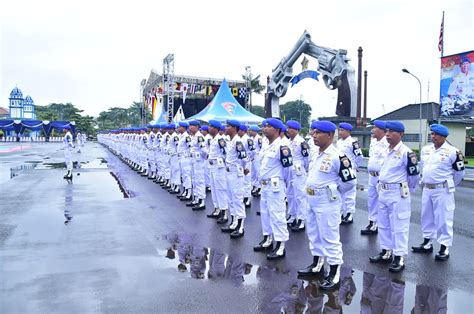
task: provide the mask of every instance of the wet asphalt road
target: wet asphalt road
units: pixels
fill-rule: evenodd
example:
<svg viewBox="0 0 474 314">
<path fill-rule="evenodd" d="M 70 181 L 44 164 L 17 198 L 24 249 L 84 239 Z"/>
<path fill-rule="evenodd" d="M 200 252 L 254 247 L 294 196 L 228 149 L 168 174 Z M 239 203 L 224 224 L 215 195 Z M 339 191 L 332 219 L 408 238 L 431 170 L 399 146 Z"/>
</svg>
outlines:
<svg viewBox="0 0 474 314">
<path fill-rule="evenodd" d="M 408 255 L 406 270 L 401 274 L 390 274 L 385 266 L 368 264 L 368 256 L 378 251 L 376 237 L 361 237 L 359 231 L 366 223 L 366 191 L 359 191 L 354 225 L 340 227 L 345 263 L 341 290 L 325 295 L 310 282 L 297 279 L 296 270 L 309 265 L 311 258 L 305 233 L 290 234 L 286 259 L 275 262 L 267 261 L 264 254 L 253 252 L 252 248 L 261 238 L 260 218 L 255 214 L 259 200 L 254 198 L 252 208 L 247 211 L 245 238 L 231 240 L 204 211 L 194 212 L 155 184 L 139 176 L 97 143 L 88 143 L 82 154 L 74 154 L 82 163 L 79 176 L 75 174 L 72 185 L 62 179 L 64 172 L 60 144 L 23 144 L 23 149 L 0 155 L 0 313 L 48 312 L 99 312 L 234 313 L 256 312 L 277 313 L 282 309 L 288 312 L 315 312 L 342 307 L 343 313 L 358 313 L 369 308 L 375 313 L 388 303 L 396 304 L 395 312 L 409 313 L 415 308 L 447 308 L 449 313 L 464 313 L 473 307 L 473 280 L 474 268 L 471 258 L 473 250 L 473 186 L 468 184 L 458 187 L 456 194 L 455 237 L 450 260 L 446 263 L 434 262 L 434 255 Z M 409 246 L 416 244 L 421 240 L 420 218 L 420 190 L 413 195 Z M 361 187 L 367 184 L 367 174 L 360 171 L 358 180 Z M 117 180 L 129 197 L 124 197 Z M 429 295 L 430 301 L 423 302 L 423 295 Z M 368 278 L 376 279 L 368 285 Z"/>
</svg>

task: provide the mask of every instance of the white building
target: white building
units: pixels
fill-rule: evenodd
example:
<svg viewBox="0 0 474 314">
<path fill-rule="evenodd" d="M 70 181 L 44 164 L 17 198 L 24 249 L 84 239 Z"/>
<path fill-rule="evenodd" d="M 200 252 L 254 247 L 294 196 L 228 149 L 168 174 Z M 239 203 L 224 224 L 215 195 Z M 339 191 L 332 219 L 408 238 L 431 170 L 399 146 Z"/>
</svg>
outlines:
<svg viewBox="0 0 474 314">
<path fill-rule="evenodd" d="M 33 100 L 29 95 L 23 98 L 23 94 L 21 90 L 16 87 L 10 92 L 9 103 L 9 107 L 10 119 L 26 120 L 29 119 L 36 119 L 35 109 L 35 105 Z"/>
</svg>

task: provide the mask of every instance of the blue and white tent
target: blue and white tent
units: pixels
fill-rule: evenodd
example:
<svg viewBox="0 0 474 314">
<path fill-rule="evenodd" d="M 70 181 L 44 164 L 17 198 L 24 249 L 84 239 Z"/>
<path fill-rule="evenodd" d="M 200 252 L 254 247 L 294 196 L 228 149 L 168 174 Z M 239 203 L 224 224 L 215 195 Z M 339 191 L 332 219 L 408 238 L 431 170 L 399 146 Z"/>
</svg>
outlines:
<svg viewBox="0 0 474 314">
<path fill-rule="evenodd" d="M 252 113 L 243 108 L 233 96 L 226 80 L 224 79 L 218 91 L 210 103 L 200 112 L 193 116 L 185 119 L 190 120 L 195 119 L 207 122 L 212 119 L 224 122 L 228 119 L 235 119 L 243 123 L 258 124 L 265 119 Z"/>
</svg>

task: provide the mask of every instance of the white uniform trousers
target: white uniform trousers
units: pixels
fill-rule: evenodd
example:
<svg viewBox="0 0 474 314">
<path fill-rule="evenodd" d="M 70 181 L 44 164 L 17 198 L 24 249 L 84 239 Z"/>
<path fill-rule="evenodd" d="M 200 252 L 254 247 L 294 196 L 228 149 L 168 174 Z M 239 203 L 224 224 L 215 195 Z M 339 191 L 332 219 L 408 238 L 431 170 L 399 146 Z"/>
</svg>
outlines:
<svg viewBox="0 0 474 314">
<path fill-rule="evenodd" d="M 226 173 L 227 183 L 227 193 L 228 201 L 230 212 L 235 218 L 246 218 L 245 206 L 243 202 L 244 194 L 244 178 L 243 174 L 239 174 L 236 167 L 230 167 Z"/>
<path fill-rule="evenodd" d="M 205 171 L 205 185 L 206 187 L 210 187 L 211 185 L 211 179 L 210 170 L 210 166 L 208 162 L 206 162 Z"/>
<path fill-rule="evenodd" d="M 375 276 L 369 273 L 363 273 L 363 287 L 362 298 L 368 300 L 365 302 L 361 302 L 361 308 L 360 312 L 364 314 L 381 313 L 403 313 L 404 301 L 405 284 L 393 281 L 388 277 Z"/>
<path fill-rule="evenodd" d="M 182 184 L 181 183 L 181 173 L 180 168 L 179 159 L 177 155 L 173 155 L 175 156 L 171 156 L 170 160 L 171 172 L 171 184 L 178 185 Z"/>
<path fill-rule="evenodd" d="M 228 204 L 227 185 L 227 172 L 225 166 L 220 168 L 216 165 L 211 165 L 210 171 L 211 179 L 211 194 L 214 206 L 214 208 L 218 208 L 222 210 L 229 208 Z"/>
<path fill-rule="evenodd" d="M 65 148 L 64 151 L 64 155 L 66 167 L 68 171 L 71 170 L 72 172 L 73 168 L 72 154 L 71 150 L 68 149 L 70 148 Z"/>
<path fill-rule="evenodd" d="M 342 203 L 341 210 L 340 214 L 345 216 L 348 212 L 354 214 L 355 212 L 356 199 L 357 179 L 355 179 L 355 183 L 350 190 L 346 191 L 345 192 L 341 194 Z"/>
<path fill-rule="evenodd" d="M 193 194 L 196 198 L 201 199 L 205 199 L 206 195 L 205 186 L 205 177 L 204 179 L 205 173 L 205 160 L 201 159 L 198 159 L 194 158 L 192 162 L 192 182 Z"/>
<path fill-rule="evenodd" d="M 381 249 L 392 250 L 394 255 L 399 256 L 406 256 L 408 253 L 408 239 L 411 210 L 411 199 L 409 195 L 407 198 L 402 198 L 400 188 L 396 188 L 387 190 L 381 189 L 379 193 L 379 206 L 377 219 L 378 225 L 378 237 Z"/>
<path fill-rule="evenodd" d="M 170 156 L 166 153 L 165 152 L 162 156 L 163 175 L 166 180 L 172 179 L 171 178 L 171 173 L 170 160 Z"/>
<path fill-rule="evenodd" d="M 324 256 L 329 265 L 341 265 L 343 261 L 342 243 L 340 241 L 339 228 L 341 220 L 340 211 L 341 199 L 339 194 L 336 200 L 330 202 L 326 189 L 317 189 L 315 195 L 307 195 L 308 204 L 308 208 L 306 224 L 306 228 L 309 241 L 310 250 L 313 256 Z"/>
<path fill-rule="evenodd" d="M 286 217 L 285 190 L 283 181 L 280 178 L 280 186 L 279 191 L 273 191 L 270 183 L 263 185 L 262 183 L 262 189 L 260 203 L 261 222 L 263 235 L 273 235 L 273 239 L 276 241 L 287 241 L 289 238 L 289 233 L 287 228 Z"/>
<path fill-rule="evenodd" d="M 260 168 L 260 164 L 261 162 L 259 158 L 255 158 L 252 162 L 251 177 L 252 184 L 254 187 L 261 188 L 261 184 L 258 177 Z"/>
<path fill-rule="evenodd" d="M 370 221 L 377 222 L 378 200 L 378 196 L 379 194 L 377 190 L 378 180 L 378 176 L 373 176 L 369 175 L 368 186 L 368 220 Z"/>
<path fill-rule="evenodd" d="M 297 175 L 292 171 L 292 177 L 287 191 L 288 209 L 288 213 L 293 217 L 297 217 L 297 219 L 306 220 L 307 213 L 308 207 L 307 198 L 305 189 L 307 176 L 304 170 L 301 175 Z"/>
<path fill-rule="evenodd" d="M 244 187 L 243 194 L 244 192 L 244 197 L 251 197 L 252 185 L 252 171 L 251 162 L 250 164 L 246 164 L 251 167 L 249 167 L 249 173 L 247 173 L 244 177 Z"/>
<path fill-rule="evenodd" d="M 183 156 L 184 157 L 179 157 L 180 173 L 181 173 L 183 188 L 186 189 L 191 189 L 192 187 L 192 181 L 191 177 L 192 171 L 192 166 L 189 157 L 185 157 Z"/>
<path fill-rule="evenodd" d="M 454 193 L 449 193 L 447 188 L 428 189 L 424 188 L 422 195 L 421 224 L 424 238 L 436 239 L 438 243 L 449 247 L 452 246 L 453 238 L 453 222 L 455 206 Z"/>
</svg>

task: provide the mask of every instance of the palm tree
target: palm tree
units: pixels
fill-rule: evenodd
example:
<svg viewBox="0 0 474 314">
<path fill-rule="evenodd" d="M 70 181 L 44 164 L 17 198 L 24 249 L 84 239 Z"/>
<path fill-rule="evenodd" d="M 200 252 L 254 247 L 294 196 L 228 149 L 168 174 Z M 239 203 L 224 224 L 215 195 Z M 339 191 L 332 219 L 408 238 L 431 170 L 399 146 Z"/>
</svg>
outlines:
<svg viewBox="0 0 474 314">
<path fill-rule="evenodd" d="M 248 110 L 251 110 L 252 106 L 252 93 L 262 94 L 260 93 L 265 90 L 265 86 L 260 84 L 260 75 L 258 75 L 254 78 L 253 79 L 251 73 L 247 74 L 243 74 L 242 77 L 247 83 L 249 96 L 250 97 L 249 102 L 249 106 Z"/>
</svg>

